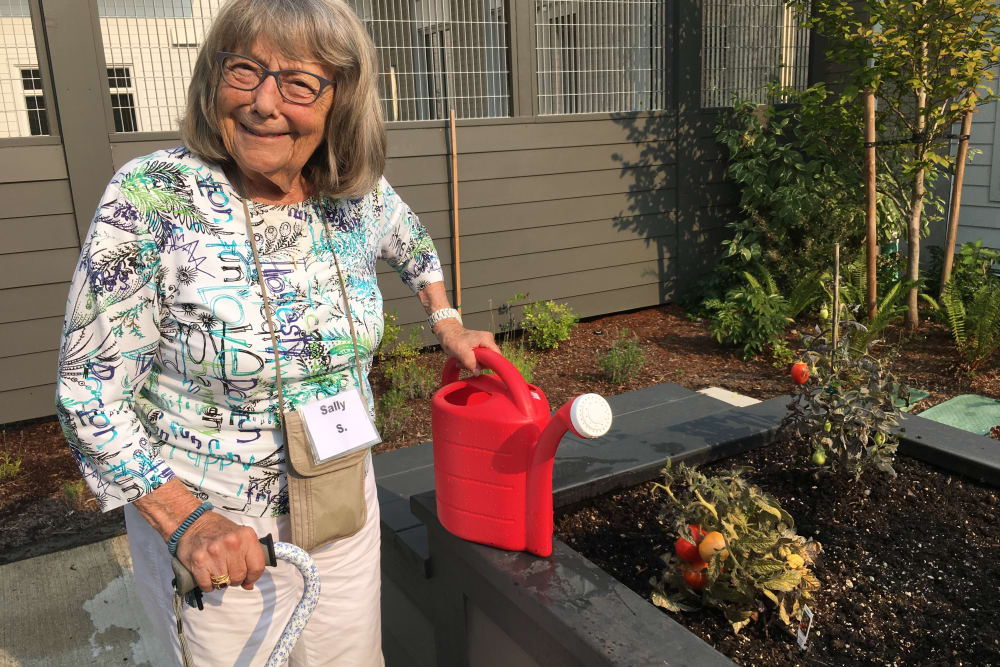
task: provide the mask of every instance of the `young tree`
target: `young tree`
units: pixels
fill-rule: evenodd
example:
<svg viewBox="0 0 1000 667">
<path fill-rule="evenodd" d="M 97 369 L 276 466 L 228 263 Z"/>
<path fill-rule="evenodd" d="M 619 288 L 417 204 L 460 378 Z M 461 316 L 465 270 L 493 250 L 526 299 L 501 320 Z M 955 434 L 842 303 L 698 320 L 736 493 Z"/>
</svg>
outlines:
<svg viewBox="0 0 1000 667">
<path fill-rule="evenodd" d="M 897 206 L 906 212 L 908 253 L 907 276 L 915 284 L 908 295 L 907 327 L 912 330 L 918 326 L 918 292 L 920 240 L 928 228 L 927 207 L 942 208 L 941 202 L 927 186 L 950 169 L 948 132 L 968 108 L 994 100 L 997 95 L 985 85 L 993 79 L 992 67 L 1000 60 L 1000 7 L 992 0 L 787 0 L 817 33 L 829 41 L 828 58 L 848 66 L 847 88 L 841 102 L 856 105 L 859 118 L 862 112 L 858 91 L 876 89 L 879 101 L 876 121 L 881 141 L 899 141 L 878 148 L 880 179 L 880 195 L 893 198 Z"/>
</svg>

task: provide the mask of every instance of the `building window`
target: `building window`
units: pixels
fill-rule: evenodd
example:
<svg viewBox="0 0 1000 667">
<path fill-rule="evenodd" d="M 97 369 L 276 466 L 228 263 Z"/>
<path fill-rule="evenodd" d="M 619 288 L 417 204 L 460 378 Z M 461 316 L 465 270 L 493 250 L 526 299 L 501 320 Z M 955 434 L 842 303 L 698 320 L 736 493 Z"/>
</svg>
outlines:
<svg viewBox="0 0 1000 667">
<path fill-rule="evenodd" d="M 535 22 L 539 112 L 544 115 L 607 112 L 647 111 L 666 108 L 666 80 L 667 0 L 537 0 Z"/>
<path fill-rule="evenodd" d="M 138 126 L 136 117 L 134 96 L 131 91 L 132 87 L 131 69 L 127 66 L 115 66 L 107 68 L 107 73 L 115 128 L 115 132 L 138 132 Z"/>
<path fill-rule="evenodd" d="M 25 94 L 25 100 L 30 132 L 32 136 L 50 135 L 47 111 L 43 91 L 40 70 L 36 68 L 22 68 L 20 71 L 22 83 Z"/>
</svg>

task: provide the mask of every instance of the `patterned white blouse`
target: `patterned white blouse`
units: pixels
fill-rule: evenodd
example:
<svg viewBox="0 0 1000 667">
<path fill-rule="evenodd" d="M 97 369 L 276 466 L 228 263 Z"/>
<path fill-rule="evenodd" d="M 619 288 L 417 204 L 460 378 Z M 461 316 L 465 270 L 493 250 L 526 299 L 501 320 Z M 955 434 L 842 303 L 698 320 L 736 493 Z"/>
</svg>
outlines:
<svg viewBox="0 0 1000 667">
<path fill-rule="evenodd" d="M 86 479 L 104 510 L 131 502 L 176 476 L 194 493 L 220 507 L 256 516 L 272 516 L 288 512 L 284 456 L 278 416 L 274 355 L 240 199 L 219 166 L 205 163 L 182 147 L 132 160 L 114 176 L 98 207 L 72 281 L 63 331 L 56 406 L 66 437 Z M 313 199 L 293 205 L 264 205 L 248 201 L 265 284 L 274 310 L 286 410 L 363 383 L 373 412 L 367 374 L 383 330 L 382 298 L 376 280 L 376 258 L 385 258 L 414 292 L 442 279 L 441 265 L 428 232 L 383 178 L 371 193 L 356 200 Z M 351 338 L 332 253 L 340 260 L 356 330 L 364 378 L 356 378 Z"/>
</svg>

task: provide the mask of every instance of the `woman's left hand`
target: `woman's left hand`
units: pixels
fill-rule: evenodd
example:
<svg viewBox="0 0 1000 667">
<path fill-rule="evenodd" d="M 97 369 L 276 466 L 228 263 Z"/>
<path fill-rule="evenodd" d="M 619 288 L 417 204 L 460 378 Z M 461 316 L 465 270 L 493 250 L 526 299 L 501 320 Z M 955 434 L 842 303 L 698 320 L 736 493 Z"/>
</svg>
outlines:
<svg viewBox="0 0 1000 667">
<path fill-rule="evenodd" d="M 473 349 L 477 347 L 485 347 L 500 354 L 500 350 L 495 341 L 492 333 L 487 331 L 469 330 L 455 319 L 447 319 L 439 322 L 434 326 L 433 331 L 440 342 L 442 348 L 449 356 L 457 359 L 461 366 L 471 371 L 476 371 L 477 363 Z"/>
</svg>

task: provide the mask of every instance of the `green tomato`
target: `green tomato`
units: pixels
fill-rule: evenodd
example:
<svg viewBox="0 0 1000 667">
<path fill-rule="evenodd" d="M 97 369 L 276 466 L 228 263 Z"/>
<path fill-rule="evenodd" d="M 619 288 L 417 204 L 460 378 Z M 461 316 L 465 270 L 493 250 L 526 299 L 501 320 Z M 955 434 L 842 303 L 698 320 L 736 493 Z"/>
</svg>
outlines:
<svg viewBox="0 0 1000 667">
<path fill-rule="evenodd" d="M 832 426 L 831 422 L 830 421 L 826 421 L 824 425 L 824 431 L 828 433 L 831 432 Z"/>
<path fill-rule="evenodd" d="M 877 432 L 874 437 L 874 442 L 880 446 L 884 444 L 886 440 L 885 434 L 881 432 Z"/>
<path fill-rule="evenodd" d="M 827 457 L 826 452 L 822 449 L 818 449 L 813 452 L 811 459 L 814 464 L 822 466 L 826 463 Z"/>
<path fill-rule="evenodd" d="M 822 321 L 828 320 L 830 315 L 828 307 L 824 305 L 819 312 L 819 316 Z"/>
</svg>

